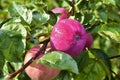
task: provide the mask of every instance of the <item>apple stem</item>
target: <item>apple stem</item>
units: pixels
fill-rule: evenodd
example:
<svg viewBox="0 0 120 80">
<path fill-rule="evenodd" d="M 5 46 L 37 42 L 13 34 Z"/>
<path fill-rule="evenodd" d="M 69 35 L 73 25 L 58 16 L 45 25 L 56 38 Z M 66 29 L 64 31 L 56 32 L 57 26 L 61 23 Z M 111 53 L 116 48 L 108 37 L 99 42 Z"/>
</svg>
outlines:
<svg viewBox="0 0 120 80">
<path fill-rule="evenodd" d="M 13 78 L 18 74 L 25 70 L 25 68 L 31 64 L 39 55 L 39 53 L 44 53 L 46 49 L 46 47 L 48 43 L 50 40 L 51 39 L 46 39 L 43 43 L 43 44 L 39 50 L 35 55 L 34 57 L 33 57 L 25 64 L 18 70 L 11 74 L 10 73 L 9 77 L 6 79 L 9 80 Z"/>
</svg>

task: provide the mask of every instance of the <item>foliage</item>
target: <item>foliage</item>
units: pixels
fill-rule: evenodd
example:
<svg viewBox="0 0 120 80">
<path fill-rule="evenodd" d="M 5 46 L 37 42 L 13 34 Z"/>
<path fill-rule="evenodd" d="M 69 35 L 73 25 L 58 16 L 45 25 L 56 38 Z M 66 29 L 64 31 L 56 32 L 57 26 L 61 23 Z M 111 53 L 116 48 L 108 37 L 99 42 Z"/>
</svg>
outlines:
<svg viewBox="0 0 120 80">
<path fill-rule="evenodd" d="M 75 19 L 82 23 L 86 29 L 86 30 L 92 34 L 94 39 L 92 47 L 88 50 L 84 50 L 80 55 L 75 58 L 72 58 L 68 55 L 58 51 L 54 52 L 50 52 L 53 54 L 48 54 L 39 60 L 38 61 L 48 66 L 57 68 L 61 70 L 61 73 L 53 80 L 119 80 L 120 78 L 119 76 L 120 72 L 120 58 L 113 57 L 111 56 L 120 55 L 120 4 L 120 0 L 75 0 L 74 5 L 74 15 L 69 17 Z M 71 6 L 72 0 L 51 0 L 53 1 L 45 0 L 0 0 L 0 80 L 6 80 L 6 79 L 9 75 L 10 74 L 14 72 L 23 66 L 23 62 L 24 56 L 27 50 L 29 50 L 32 46 L 40 44 L 38 43 L 45 40 L 45 39 L 50 37 L 50 34 L 53 26 L 57 21 L 58 18 L 56 14 L 52 13 L 50 10 L 56 7 L 62 7 L 66 8 L 70 13 L 71 11 L 73 6 Z M 24 71 L 22 73 L 13 78 L 13 80 L 31 80 L 26 74 Z M 60 64 L 52 64 L 55 63 L 57 62 Z M 64 64 L 64 60 L 65 62 L 67 64 Z M 55 58 L 50 58 L 53 57 Z M 60 58 L 62 57 L 63 59 Z M 77 73 L 79 74 L 74 74 Z"/>
</svg>

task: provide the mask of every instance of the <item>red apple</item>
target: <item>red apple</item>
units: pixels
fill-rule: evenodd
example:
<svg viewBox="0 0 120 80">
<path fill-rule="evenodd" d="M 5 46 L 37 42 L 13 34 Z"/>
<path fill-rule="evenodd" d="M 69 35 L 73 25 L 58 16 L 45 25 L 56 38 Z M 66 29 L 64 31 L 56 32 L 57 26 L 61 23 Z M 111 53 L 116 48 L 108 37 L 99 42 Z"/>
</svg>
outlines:
<svg viewBox="0 0 120 80">
<path fill-rule="evenodd" d="M 62 51 L 67 53 L 73 57 L 75 57 L 80 54 L 83 49 L 84 49 L 86 42 L 87 37 L 86 35 L 86 31 L 82 24 L 78 21 L 73 19 L 65 19 L 61 20 L 55 24 L 51 33 L 50 39 L 50 43 L 53 50 L 57 50 Z"/>
<path fill-rule="evenodd" d="M 25 70 L 26 73 L 31 79 L 36 80 L 51 80 L 57 76 L 59 74 L 60 70 L 56 69 L 50 68 L 44 65 L 39 63 L 34 62 L 30 64 Z M 31 59 L 34 55 L 35 57 L 35 53 L 39 50 L 40 46 L 35 46 L 29 50 L 26 54 L 24 60 L 24 64 L 30 60 L 28 59 Z M 43 56 L 45 55 L 43 54 L 39 53 L 41 54 L 36 58 L 38 59 L 42 57 Z"/>
<path fill-rule="evenodd" d="M 89 33 L 85 34 L 87 35 L 87 41 L 86 39 L 85 49 L 86 47 L 89 48 L 91 47 L 93 42 L 93 38 L 91 34 Z"/>
<path fill-rule="evenodd" d="M 55 13 L 61 13 L 60 17 L 59 15 L 59 20 L 66 19 L 69 17 L 69 12 L 64 8 L 56 8 L 52 9 L 52 12 Z"/>
</svg>

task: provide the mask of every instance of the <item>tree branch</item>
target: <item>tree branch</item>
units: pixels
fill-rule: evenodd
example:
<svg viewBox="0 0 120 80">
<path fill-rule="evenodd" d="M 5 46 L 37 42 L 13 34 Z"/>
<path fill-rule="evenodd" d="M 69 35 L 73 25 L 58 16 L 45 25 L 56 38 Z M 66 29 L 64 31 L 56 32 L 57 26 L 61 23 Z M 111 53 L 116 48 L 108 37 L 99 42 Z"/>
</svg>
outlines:
<svg viewBox="0 0 120 80">
<path fill-rule="evenodd" d="M 39 53 L 44 53 L 46 49 L 46 47 L 50 39 L 48 39 L 44 41 L 42 46 L 37 53 L 36 53 L 34 57 L 33 57 L 24 65 L 18 70 L 11 74 L 9 75 L 10 76 L 6 79 L 9 80 L 15 77 L 15 76 L 23 71 L 24 71 L 24 69 L 32 63 L 39 55 Z"/>
<path fill-rule="evenodd" d="M 116 56 L 109 57 L 109 59 L 120 58 L 120 55 L 116 55 Z"/>
<path fill-rule="evenodd" d="M 72 0 L 71 4 L 72 8 L 71 12 L 71 16 L 74 16 L 74 0 Z"/>
<path fill-rule="evenodd" d="M 41 44 L 45 43 L 45 42 L 50 40 L 50 38 L 48 38 L 43 41 L 39 42 L 39 44 Z"/>
</svg>

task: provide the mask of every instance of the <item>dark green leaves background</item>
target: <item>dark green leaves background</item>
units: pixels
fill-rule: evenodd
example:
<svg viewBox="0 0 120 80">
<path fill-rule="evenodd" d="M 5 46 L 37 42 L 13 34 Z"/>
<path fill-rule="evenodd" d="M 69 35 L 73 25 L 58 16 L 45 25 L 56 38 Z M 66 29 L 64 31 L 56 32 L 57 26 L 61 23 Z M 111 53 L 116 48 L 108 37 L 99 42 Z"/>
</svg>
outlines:
<svg viewBox="0 0 120 80">
<path fill-rule="evenodd" d="M 118 80 L 120 79 L 118 75 L 120 74 L 120 58 L 111 59 L 112 56 L 120 55 L 120 29 L 120 0 L 74 0 L 75 12 L 73 17 L 82 23 L 86 29 L 86 30 L 92 34 L 94 39 L 92 47 L 88 50 L 84 50 L 80 55 L 75 58 L 72 58 L 68 55 L 62 52 L 57 51 L 53 52 L 50 52 L 50 54 L 46 54 L 42 59 L 38 60 L 37 61 L 47 66 L 57 68 L 61 70 L 61 73 L 53 80 Z M 6 78 L 9 74 L 15 72 L 13 71 L 17 70 L 23 66 L 23 62 L 24 56 L 27 50 L 29 50 L 32 46 L 36 45 L 41 41 L 45 39 L 50 37 L 50 35 L 53 25 L 57 22 L 58 18 L 58 16 L 50 11 L 52 9 L 56 7 L 63 7 L 67 9 L 70 13 L 72 7 L 71 4 L 71 0 L 51 0 L 53 1 L 47 0 L 0 0 L 0 80 L 6 80 Z M 24 71 L 22 73 L 16 76 L 13 80 L 31 80 L 26 74 Z M 63 64 L 65 60 L 66 64 Z"/>
</svg>

